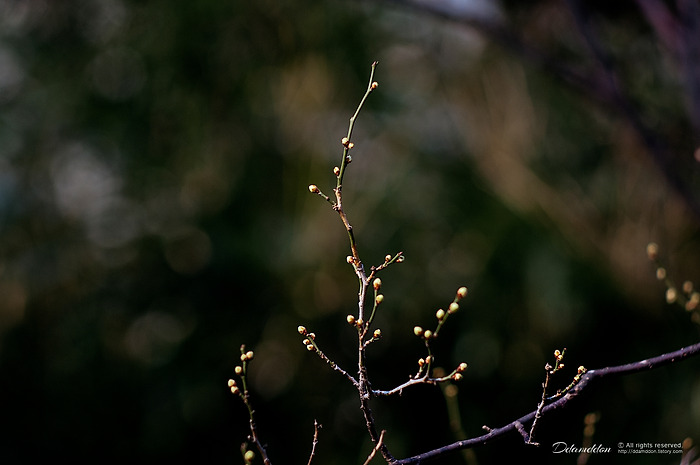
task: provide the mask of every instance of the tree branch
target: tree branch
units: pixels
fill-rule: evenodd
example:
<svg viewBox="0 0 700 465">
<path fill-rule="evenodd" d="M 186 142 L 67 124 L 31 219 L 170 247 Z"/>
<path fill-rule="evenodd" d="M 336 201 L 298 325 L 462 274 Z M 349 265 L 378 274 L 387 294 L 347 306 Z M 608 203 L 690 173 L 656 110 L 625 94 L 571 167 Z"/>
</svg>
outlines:
<svg viewBox="0 0 700 465">
<path fill-rule="evenodd" d="M 541 414 L 558 409 L 564 408 L 569 402 L 580 394 L 592 381 L 609 376 L 632 374 L 653 369 L 683 360 L 690 357 L 700 354 L 700 342 L 672 352 L 655 357 L 627 364 L 590 370 L 583 375 L 577 384 L 570 389 L 567 394 L 543 408 Z M 425 453 L 392 462 L 392 465 L 399 465 L 418 464 L 426 460 L 440 456 L 451 452 L 486 444 L 501 438 L 510 433 L 519 431 L 525 423 L 533 420 L 537 414 L 536 410 L 502 427 L 492 429 L 485 427 L 488 432 L 481 436 L 456 442 Z"/>
</svg>

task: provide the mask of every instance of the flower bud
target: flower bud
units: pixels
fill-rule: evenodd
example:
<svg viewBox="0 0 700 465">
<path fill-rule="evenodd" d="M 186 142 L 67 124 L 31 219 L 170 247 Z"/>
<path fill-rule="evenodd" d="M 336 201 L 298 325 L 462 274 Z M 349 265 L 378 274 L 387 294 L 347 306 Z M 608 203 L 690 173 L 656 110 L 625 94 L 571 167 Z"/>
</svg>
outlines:
<svg viewBox="0 0 700 465">
<path fill-rule="evenodd" d="M 241 366 L 236 366 L 234 370 L 237 375 L 240 375 L 243 371 Z"/>
<path fill-rule="evenodd" d="M 340 172 L 340 168 L 336 166 L 337 167 L 334 167 L 333 171 L 334 175 L 339 176 Z"/>
<path fill-rule="evenodd" d="M 423 335 L 425 339 L 429 339 L 431 338 L 433 334 L 431 330 L 426 330 L 423 334 Z"/>
<path fill-rule="evenodd" d="M 346 137 L 344 137 L 341 139 L 341 143 L 345 148 L 348 145 L 349 141 L 350 140 Z"/>
<path fill-rule="evenodd" d="M 228 387 L 232 387 L 236 385 L 235 381 L 233 379 L 229 379 L 228 382 Z"/>
<path fill-rule="evenodd" d="M 375 300 L 376 304 L 381 304 L 383 302 L 384 298 L 383 294 L 378 294 Z"/>
<path fill-rule="evenodd" d="M 248 351 L 245 355 L 247 360 L 252 360 L 254 357 L 254 352 L 252 351 Z"/>
<path fill-rule="evenodd" d="M 415 326 L 414 329 L 414 334 L 419 337 L 423 335 L 423 328 L 419 326 Z"/>
<path fill-rule="evenodd" d="M 458 366 L 457 370 L 460 372 L 462 372 L 466 370 L 468 366 L 467 363 L 463 362 Z"/>
<path fill-rule="evenodd" d="M 378 87 L 379 83 L 375 81 L 371 83 L 371 89 L 374 90 Z"/>
<path fill-rule="evenodd" d="M 692 282 L 690 281 L 685 281 L 683 284 L 682 288 L 684 293 L 689 294 L 691 294 L 693 290 L 694 287 Z"/>
<path fill-rule="evenodd" d="M 300 325 L 297 329 L 300 335 L 305 335 L 307 334 L 307 330 L 304 326 Z"/>
<path fill-rule="evenodd" d="M 651 261 L 655 261 L 658 257 L 658 246 L 657 244 L 652 242 L 648 244 L 646 249 L 648 257 Z"/>
<path fill-rule="evenodd" d="M 375 290 L 379 290 L 382 284 L 382 282 L 380 278 L 376 278 L 373 282 L 373 286 Z"/>
<path fill-rule="evenodd" d="M 457 296 L 460 300 L 461 299 L 465 298 L 468 292 L 468 291 L 467 287 L 460 287 L 457 292 Z"/>
<path fill-rule="evenodd" d="M 385 257 L 385 262 L 387 262 L 391 261 L 392 257 L 392 256 L 387 254 Z"/>
<path fill-rule="evenodd" d="M 319 193 L 320 191 L 320 189 L 314 184 L 312 184 L 308 186 L 309 191 L 312 193 Z"/>
<path fill-rule="evenodd" d="M 232 385 L 230 389 L 232 394 L 239 394 L 240 391 L 238 387 L 234 385 L 233 387 Z"/>
<path fill-rule="evenodd" d="M 666 294 L 666 300 L 669 304 L 675 302 L 677 297 L 677 292 L 675 288 L 672 287 L 667 289 Z"/>
<path fill-rule="evenodd" d="M 454 303 L 451 303 L 448 309 L 448 311 L 451 315 L 459 310 L 459 304 L 455 303 L 457 302 L 452 302 Z"/>
<path fill-rule="evenodd" d="M 436 313 L 436 317 L 438 320 L 442 320 L 445 316 L 446 313 L 445 312 L 443 309 L 439 309 Z"/>
<path fill-rule="evenodd" d="M 248 463 L 252 462 L 255 457 L 255 453 L 251 450 L 247 450 L 244 455 L 244 460 Z"/>
<path fill-rule="evenodd" d="M 377 339 L 381 337 L 381 331 L 380 329 L 376 329 L 373 334 L 373 336 L 376 340 Z"/>
<path fill-rule="evenodd" d="M 454 381 L 459 381 L 463 379 L 463 375 L 460 373 L 455 373 L 452 377 Z"/>
<path fill-rule="evenodd" d="M 348 264 L 352 264 L 354 263 L 354 259 L 353 256 L 348 255 L 346 258 L 346 260 Z"/>
<path fill-rule="evenodd" d="M 346 319 L 349 325 L 354 325 L 356 320 L 354 316 L 352 315 L 347 315 Z"/>
<path fill-rule="evenodd" d="M 656 275 L 657 279 L 661 281 L 665 279 L 667 274 L 665 268 L 661 267 L 658 267 L 656 271 Z"/>
<path fill-rule="evenodd" d="M 314 351 L 315 349 L 314 345 L 313 344 L 310 344 L 306 345 L 307 350 L 310 351 Z"/>
</svg>

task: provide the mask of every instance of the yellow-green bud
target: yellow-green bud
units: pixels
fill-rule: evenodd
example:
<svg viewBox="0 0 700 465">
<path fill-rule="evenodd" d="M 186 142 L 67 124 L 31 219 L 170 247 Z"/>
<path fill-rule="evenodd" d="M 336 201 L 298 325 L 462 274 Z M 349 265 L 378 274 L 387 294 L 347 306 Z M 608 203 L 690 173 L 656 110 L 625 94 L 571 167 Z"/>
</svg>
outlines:
<svg viewBox="0 0 700 465">
<path fill-rule="evenodd" d="M 373 286 L 375 290 L 379 290 L 382 284 L 382 282 L 380 278 L 376 278 L 373 282 Z"/>
<path fill-rule="evenodd" d="M 373 334 L 373 337 L 377 339 L 381 337 L 381 331 L 380 329 L 376 329 Z"/>
<path fill-rule="evenodd" d="M 431 338 L 433 334 L 431 330 L 426 330 L 423 335 L 425 339 L 429 339 Z"/>
<path fill-rule="evenodd" d="M 236 385 L 235 381 L 233 379 L 229 379 L 228 382 L 228 387 L 232 387 Z"/>
<path fill-rule="evenodd" d="M 463 379 L 463 375 L 460 373 L 456 373 L 453 375 L 453 379 L 456 381 L 459 381 Z"/>
<path fill-rule="evenodd" d="M 235 373 L 238 375 L 240 375 L 242 372 L 243 371 L 241 366 L 236 366 L 235 369 Z"/>
<path fill-rule="evenodd" d="M 423 328 L 419 326 L 415 326 L 414 329 L 414 333 L 415 335 L 420 337 L 423 333 Z"/>
<path fill-rule="evenodd" d="M 463 362 L 458 366 L 458 371 L 461 372 L 465 371 L 466 370 L 468 366 L 467 363 Z"/>
<path fill-rule="evenodd" d="M 458 304 L 455 302 L 454 302 L 450 304 L 448 311 L 451 315 L 459 310 L 459 304 Z"/>
<path fill-rule="evenodd" d="M 371 88 L 373 90 L 375 90 L 378 86 L 379 85 L 378 82 L 374 81 L 373 83 L 372 81 Z"/>
<path fill-rule="evenodd" d="M 254 357 L 254 352 L 252 351 L 248 351 L 245 355 L 247 360 L 252 360 Z"/>
<path fill-rule="evenodd" d="M 319 193 L 320 191 L 320 189 L 314 184 L 312 184 L 308 186 L 309 191 L 312 193 Z"/>
<path fill-rule="evenodd" d="M 349 139 L 347 137 L 343 137 L 341 140 L 341 144 L 346 147 L 349 143 Z"/>
<path fill-rule="evenodd" d="M 247 450 L 244 455 L 244 460 L 249 463 L 250 462 L 255 458 L 255 453 L 251 450 Z"/>
<path fill-rule="evenodd" d="M 233 386 L 231 386 L 230 389 L 232 394 L 238 394 L 240 392 L 239 388 L 235 385 Z"/>
<path fill-rule="evenodd" d="M 438 320 L 442 320 L 445 316 L 445 312 L 443 309 L 439 309 L 436 313 L 436 316 Z"/>
<path fill-rule="evenodd" d="M 385 262 L 387 262 L 391 261 L 392 257 L 391 255 L 386 255 L 385 258 Z"/>
<path fill-rule="evenodd" d="M 378 294 L 375 300 L 377 304 L 381 304 L 383 302 L 384 298 L 383 294 Z"/>
<path fill-rule="evenodd" d="M 346 319 L 347 321 L 350 325 L 354 325 L 356 320 L 354 316 L 352 315 L 347 315 Z"/>
<path fill-rule="evenodd" d="M 333 171 L 334 175 L 339 176 L 340 172 L 340 168 L 336 166 L 337 167 L 334 167 Z"/>
</svg>

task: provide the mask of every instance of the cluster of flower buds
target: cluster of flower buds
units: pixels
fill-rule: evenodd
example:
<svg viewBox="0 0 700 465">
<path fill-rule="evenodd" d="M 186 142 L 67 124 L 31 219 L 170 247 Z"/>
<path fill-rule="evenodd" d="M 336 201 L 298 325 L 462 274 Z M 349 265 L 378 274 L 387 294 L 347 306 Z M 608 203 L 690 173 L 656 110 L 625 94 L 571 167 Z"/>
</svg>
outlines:
<svg viewBox="0 0 700 465">
<path fill-rule="evenodd" d="M 241 354 L 240 359 L 242 362 L 251 361 L 254 357 L 254 352 L 249 350 L 249 351 L 246 352 Z"/>
<path fill-rule="evenodd" d="M 235 381 L 236 380 L 230 379 L 228 381 L 228 386 L 233 394 L 240 394 L 240 390 Z"/>
<path fill-rule="evenodd" d="M 659 260 L 659 246 L 655 243 L 651 243 L 647 245 L 647 254 L 649 259 L 657 265 L 656 272 L 656 276 L 659 281 L 665 281 L 666 286 L 665 298 L 668 304 L 678 303 L 690 312 L 698 309 L 700 305 L 700 293 L 694 289 L 694 285 L 692 281 L 685 281 L 681 288 L 682 292 L 679 291 L 668 278 L 667 270 L 661 264 Z"/>
<path fill-rule="evenodd" d="M 455 371 L 452 376 L 453 381 L 459 381 L 463 379 L 463 375 L 462 374 L 467 368 L 468 367 L 467 363 L 463 362 L 459 364 L 459 365 Z"/>
<path fill-rule="evenodd" d="M 549 367 L 548 370 L 553 370 L 550 372 L 554 373 L 553 372 L 561 369 L 564 368 L 564 364 L 561 362 L 563 359 L 566 349 L 565 347 L 562 351 L 558 350 L 558 349 L 554 351 L 555 363 L 555 367 L 552 369 L 551 365 L 548 364 Z"/>
<path fill-rule="evenodd" d="M 425 330 L 420 326 L 415 326 L 414 329 L 414 334 L 417 336 L 427 340 L 431 339 L 433 336 L 433 332 L 430 330 Z"/>
<path fill-rule="evenodd" d="M 350 141 L 347 137 L 343 137 L 341 141 L 342 146 L 348 149 L 352 149 L 354 147 L 354 143 L 350 142 Z"/>
<path fill-rule="evenodd" d="M 305 327 L 300 325 L 297 329 L 300 334 L 306 338 L 302 341 L 303 343 L 309 351 L 313 351 L 317 350 L 315 343 L 313 342 L 315 339 L 315 333 L 309 332 Z"/>
<path fill-rule="evenodd" d="M 381 287 L 382 283 L 381 279 L 380 278 L 376 278 L 373 282 L 373 287 L 375 291 L 375 293 L 379 291 Z M 378 305 L 382 303 L 384 299 L 384 295 L 382 294 L 376 294 L 375 300 L 375 304 Z"/>
</svg>

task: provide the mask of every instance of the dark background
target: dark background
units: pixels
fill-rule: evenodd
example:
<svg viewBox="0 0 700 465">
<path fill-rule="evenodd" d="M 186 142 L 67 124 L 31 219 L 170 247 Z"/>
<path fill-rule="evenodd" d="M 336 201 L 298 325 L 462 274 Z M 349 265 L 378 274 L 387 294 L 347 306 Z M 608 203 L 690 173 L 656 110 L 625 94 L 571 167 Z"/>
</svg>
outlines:
<svg viewBox="0 0 700 465">
<path fill-rule="evenodd" d="M 665 302 L 665 291 L 645 253 L 646 243 L 656 241 L 674 282 L 700 279 L 698 156 L 700 117 L 700 16 L 696 2 L 588 2 L 584 12 L 573 2 L 425 2 L 431 8 L 394 2 L 304 1 L 4 1 L 0 10 L 0 464 L 66 459 L 74 463 L 241 463 L 240 446 L 247 436 L 247 411 L 227 388 L 243 342 L 256 351 L 250 374 L 259 431 L 274 463 L 307 463 L 315 418 L 323 425 L 315 464 L 359 464 L 371 450 L 353 387 L 303 347 L 295 328 L 301 323 L 313 330 L 323 351 L 353 372 L 355 335 L 344 319 L 356 310 L 357 281 L 345 260 L 348 239 L 336 214 L 306 187 L 313 182 L 330 195 L 348 121 L 366 87 L 372 61 L 379 60 L 378 85 L 356 123 L 354 156 L 344 183 L 345 205 L 366 264 L 380 264 L 387 253 L 405 252 L 406 261 L 382 273 L 384 301 L 376 323 L 385 336 L 369 350 L 369 369 L 375 388 L 388 389 L 406 380 L 424 353 L 411 328 L 434 325 L 434 311 L 450 303 L 458 286 L 469 286 L 469 295 L 436 342 L 437 363 L 450 368 L 463 360 L 471 365 L 458 389 L 464 429 L 471 438 L 534 410 L 541 395 L 543 367 L 555 349 L 568 348 L 556 387 L 567 386 L 579 365 L 594 368 L 632 362 L 698 342 L 698 316 Z M 613 448 L 613 454 L 592 456 L 589 463 L 680 463 L 680 456 L 622 456 L 615 453 L 618 442 L 700 442 L 700 361 L 692 359 L 657 370 L 598 383 L 567 409 L 542 419 L 539 449 L 527 448 L 517 435 L 477 449 L 471 463 L 513 463 L 533 457 L 547 463 L 576 463 L 576 454 L 552 455 L 552 442 L 581 446 L 585 414 L 600 413 L 593 442 Z M 439 388 L 419 387 L 373 404 L 379 427 L 397 458 L 453 442 Z M 463 464 L 458 454 L 442 461 Z"/>
</svg>

